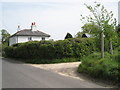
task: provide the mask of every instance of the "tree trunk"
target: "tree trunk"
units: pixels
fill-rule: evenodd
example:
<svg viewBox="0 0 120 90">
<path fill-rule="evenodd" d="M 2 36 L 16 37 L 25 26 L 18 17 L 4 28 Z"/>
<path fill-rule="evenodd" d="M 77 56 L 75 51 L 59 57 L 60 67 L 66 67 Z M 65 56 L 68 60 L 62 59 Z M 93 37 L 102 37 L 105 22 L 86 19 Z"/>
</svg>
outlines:
<svg viewBox="0 0 120 90">
<path fill-rule="evenodd" d="M 101 57 L 104 58 L 104 33 L 102 31 L 101 36 Z"/>
<path fill-rule="evenodd" d="M 109 45 L 110 43 L 110 54 L 114 55 L 113 54 L 113 52 L 112 41 L 110 41 Z"/>
</svg>

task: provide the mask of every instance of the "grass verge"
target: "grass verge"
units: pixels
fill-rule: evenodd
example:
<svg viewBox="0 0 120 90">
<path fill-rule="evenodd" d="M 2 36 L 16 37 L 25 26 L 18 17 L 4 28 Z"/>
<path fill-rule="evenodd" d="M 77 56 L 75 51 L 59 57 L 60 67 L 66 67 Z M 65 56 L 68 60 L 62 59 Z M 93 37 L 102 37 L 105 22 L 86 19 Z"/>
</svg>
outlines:
<svg viewBox="0 0 120 90">
<path fill-rule="evenodd" d="M 109 84 L 118 85 L 120 85 L 120 63 L 119 56 L 120 58 L 118 51 L 118 49 L 116 49 L 115 51 L 114 49 L 114 54 L 112 55 L 106 52 L 105 53 L 105 58 L 101 58 L 101 54 L 97 52 L 87 56 L 88 57 L 83 57 L 81 60 L 82 63 L 80 64 L 78 68 L 78 72 L 86 74 L 92 77 L 93 78 L 105 80 L 109 82 Z"/>
</svg>

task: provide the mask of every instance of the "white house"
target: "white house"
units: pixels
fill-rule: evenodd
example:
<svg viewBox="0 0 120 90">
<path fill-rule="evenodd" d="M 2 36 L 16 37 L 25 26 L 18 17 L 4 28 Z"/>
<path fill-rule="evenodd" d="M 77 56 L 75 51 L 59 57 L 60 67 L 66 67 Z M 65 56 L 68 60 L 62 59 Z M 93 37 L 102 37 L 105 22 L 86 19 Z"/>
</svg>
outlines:
<svg viewBox="0 0 120 90">
<path fill-rule="evenodd" d="M 20 30 L 20 26 L 18 26 L 18 31 L 16 33 L 11 36 L 10 35 L 9 41 L 9 45 L 11 45 L 17 43 L 21 43 L 29 41 L 34 41 L 47 40 L 49 39 L 50 35 L 42 32 L 38 30 L 37 29 L 35 23 L 36 22 L 32 23 L 31 28 L 32 29 L 26 29 Z"/>
<path fill-rule="evenodd" d="M 87 33 L 85 33 L 83 34 L 82 35 L 83 38 L 88 38 L 92 37 L 92 35 Z"/>
</svg>

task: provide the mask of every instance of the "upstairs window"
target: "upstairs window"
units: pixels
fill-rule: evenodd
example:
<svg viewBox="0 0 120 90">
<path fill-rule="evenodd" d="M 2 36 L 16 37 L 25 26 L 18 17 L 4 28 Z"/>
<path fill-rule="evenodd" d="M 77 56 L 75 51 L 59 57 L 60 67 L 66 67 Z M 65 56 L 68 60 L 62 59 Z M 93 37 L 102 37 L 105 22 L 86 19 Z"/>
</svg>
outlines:
<svg viewBox="0 0 120 90">
<path fill-rule="evenodd" d="M 32 39 L 32 37 L 28 37 L 28 41 L 31 41 Z"/>
</svg>

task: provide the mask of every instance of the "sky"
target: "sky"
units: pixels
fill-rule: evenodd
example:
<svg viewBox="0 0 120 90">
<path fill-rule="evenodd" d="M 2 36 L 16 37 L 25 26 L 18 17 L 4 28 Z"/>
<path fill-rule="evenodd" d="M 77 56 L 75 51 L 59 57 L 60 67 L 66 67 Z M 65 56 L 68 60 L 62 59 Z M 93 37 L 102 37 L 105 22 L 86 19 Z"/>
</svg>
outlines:
<svg viewBox="0 0 120 90">
<path fill-rule="evenodd" d="M 119 17 L 120 13 L 120 2 L 119 0 L 118 7 L 118 24 L 120 24 L 120 15 Z"/>
<path fill-rule="evenodd" d="M 23 29 L 31 28 L 31 24 L 32 22 L 36 22 L 37 29 L 51 35 L 50 39 L 59 40 L 63 40 L 68 32 L 72 34 L 74 37 L 77 32 L 81 31 L 82 22 L 80 20 L 80 16 L 81 14 L 85 16 L 89 15 L 90 13 L 86 8 L 84 4 L 85 3 L 89 5 L 94 5 L 94 3 L 95 1 L 104 5 L 107 10 L 109 11 L 113 11 L 115 19 L 116 18 L 118 18 L 118 2 L 119 0 L 80 0 L 2 0 L 0 4 L 0 18 L 2 22 L 0 22 L 0 28 L 2 29 L 6 29 L 11 35 L 17 32 L 17 26 L 20 25 L 20 28 Z"/>
</svg>

